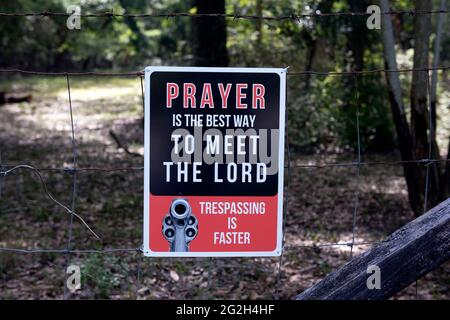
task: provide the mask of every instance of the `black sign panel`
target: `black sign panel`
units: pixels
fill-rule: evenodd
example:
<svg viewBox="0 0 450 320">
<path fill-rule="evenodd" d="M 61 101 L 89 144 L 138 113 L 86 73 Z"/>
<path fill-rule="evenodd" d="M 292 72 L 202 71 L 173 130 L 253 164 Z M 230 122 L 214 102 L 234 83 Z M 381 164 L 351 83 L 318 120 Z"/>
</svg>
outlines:
<svg viewBox="0 0 450 320">
<path fill-rule="evenodd" d="M 201 148 L 196 143 L 195 148 L 204 152 L 208 144 L 204 136 L 206 130 L 213 128 L 221 132 L 223 137 L 232 129 L 239 129 L 248 135 L 252 132 L 263 135 L 267 140 L 264 155 L 256 154 L 257 162 L 271 161 L 267 166 L 278 166 L 278 133 L 270 131 L 274 129 L 279 130 L 280 104 L 280 75 L 276 73 L 185 72 L 171 72 L 155 71 L 150 74 L 150 185 L 151 193 L 155 195 L 172 195 L 176 189 L 177 195 L 225 195 L 232 194 L 237 196 L 250 195 L 275 195 L 278 190 L 278 173 L 268 175 L 264 183 L 257 183 L 255 177 L 257 169 L 252 167 L 253 183 L 239 183 L 243 168 L 241 164 L 237 163 L 236 172 L 237 178 L 234 183 L 226 179 L 228 168 L 226 161 L 225 146 L 226 142 L 228 150 L 233 149 L 233 154 L 237 156 L 238 142 L 234 139 L 220 139 L 220 151 L 223 156 L 222 163 L 210 164 L 203 163 L 200 175 L 202 183 L 192 182 L 191 168 L 187 168 L 188 174 L 187 183 L 184 179 L 177 181 L 176 177 L 178 168 L 171 167 L 171 180 L 167 181 L 166 172 L 168 168 L 162 164 L 170 161 L 175 142 L 171 136 L 175 129 L 184 128 L 197 138 L 195 142 L 202 140 Z M 265 141 L 248 138 L 241 142 L 241 151 L 245 148 L 245 161 L 250 161 L 251 148 L 257 143 L 256 149 Z M 261 108 L 261 102 L 253 96 L 254 84 L 264 86 L 264 109 Z M 167 107 L 167 92 L 171 88 L 174 98 L 170 102 L 170 108 Z M 173 125 L 174 115 L 181 115 L 180 126 Z M 202 126 L 195 126 L 197 115 L 203 115 Z M 205 83 L 207 92 L 211 87 L 211 100 L 204 91 Z M 237 105 L 237 87 L 240 92 L 240 106 Z M 215 174 L 223 180 L 220 184 L 214 178 Z M 211 103 L 202 103 L 202 96 Z M 272 149 L 276 150 L 275 154 L 271 154 Z M 193 95 L 195 100 L 187 98 Z M 275 136 L 277 141 L 272 141 Z M 191 161 L 195 160 L 194 154 Z M 227 101 L 223 101 L 226 95 Z M 210 117 L 209 123 L 206 117 Z M 170 83 L 172 87 L 167 88 Z"/>
</svg>

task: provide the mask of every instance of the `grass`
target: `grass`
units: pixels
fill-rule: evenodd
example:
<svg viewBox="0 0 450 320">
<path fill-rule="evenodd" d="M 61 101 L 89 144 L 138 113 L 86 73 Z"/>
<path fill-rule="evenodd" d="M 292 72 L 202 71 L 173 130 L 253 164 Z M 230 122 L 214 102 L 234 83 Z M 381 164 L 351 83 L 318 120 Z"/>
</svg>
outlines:
<svg viewBox="0 0 450 320">
<path fill-rule="evenodd" d="M 63 75 L 61 76 L 16 76 L 0 77 L 0 90 L 10 92 L 10 91 L 29 92 L 36 94 L 44 94 L 50 96 L 54 96 L 62 92 L 67 92 L 67 78 Z M 140 82 L 139 78 L 102 77 L 90 77 L 78 76 L 70 78 L 70 85 L 71 89 L 92 93 L 100 89 L 115 88 L 113 89 L 132 87 L 134 86 L 138 88 L 140 94 Z"/>
</svg>

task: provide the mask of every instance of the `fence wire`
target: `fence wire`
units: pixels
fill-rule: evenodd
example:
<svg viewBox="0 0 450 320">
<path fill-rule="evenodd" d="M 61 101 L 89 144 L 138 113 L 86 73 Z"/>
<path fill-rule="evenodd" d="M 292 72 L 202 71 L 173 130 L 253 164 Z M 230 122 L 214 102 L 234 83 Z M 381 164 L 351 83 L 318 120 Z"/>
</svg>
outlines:
<svg viewBox="0 0 450 320">
<path fill-rule="evenodd" d="M 439 163 L 446 163 L 450 159 L 433 159 L 432 138 L 434 130 L 431 116 L 429 119 L 429 144 L 428 157 L 424 159 L 392 161 L 362 161 L 360 124 L 359 77 L 366 74 L 396 72 L 394 73 L 427 72 L 427 85 L 428 103 L 431 104 L 431 91 L 429 71 L 450 70 L 450 66 L 425 68 L 355 70 L 338 72 L 334 71 L 289 71 L 287 76 L 319 75 L 352 77 L 354 82 L 354 102 L 356 106 L 355 123 L 357 134 L 357 159 L 349 162 L 323 162 L 305 163 L 292 159 L 289 137 L 288 118 L 286 114 L 286 150 L 287 160 L 285 165 L 286 173 L 285 194 L 283 216 L 283 230 L 282 253 L 276 263 L 274 273 L 276 281 L 273 297 L 279 300 L 281 296 L 280 289 L 283 271 L 283 256 L 287 250 L 291 250 L 309 248 L 346 247 L 350 249 L 350 260 L 355 246 L 368 245 L 372 246 L 380 243 L 380 241 L 356 241 L 357 218 L 360 207 L 359 195 L 361 182 L 360 171 L 362 166 L 417 165 L 423 165 L 426 169 L 424 191 L 424 214 L 428 208 L 429 182 L 430 167 Z M 51 201 L 65 210 L 69 215 L 67 221 L 67 243 L 65 248 L 43 248 L 25 249 L 4 246 L 0 247 L 0 253 L 35 254 L 49 253 L 66 255 L 66 269 L 70 264 L 72 254 L 128 254 L 135 257 L 137 261 L 135 273 L 138 292 L 141 286 L 142 272 L 141 263 L 143 259 L 141 247 L 110 248 L 94 249 L 74 249 L 75 243 L 73 237 L 73 227 L 74 219 L 79 220 L 93 237 L 101 238 L 95 231 L 76 210 L 77 192 L 78 185 L 77 178 L 78 174 L 94 172 L 110 173 L 115 172 L 143 172 L 144 166 L 112 167 L 94 163 L 88 167 L 79 166 L 77 160 L 77 142 L 75 131 L 71 92 L 71 77 L 139 77 L 143 108 L 144 110 L 144 98 L 143 71 L 119 72 L 45 72 L 19 69 L 15 68 L 2 68 L 0 74 L 15 74 L 45 76 L 58 76 L 66 78 L 70 124 L 72 155 L 71 166 L 58 167 L 54 166 L 34 166 L 24 163 L 4 163 L 0 149 L 0 201 L 2 201 L 4 178 L 16 170 L 28 170 L 34 172 L 38 177 L 42 185 L 42 190 Z M 293 169 L 320 169 L 336 167 L 346 167 L 355 169 L 354 181 L 355 187 L 352 221 L 351 241 L 343 242 L 300 244 L 286 244 L 285 224 L 290 211 L 289 204 L 290 184 Z M 89 18 L 118 18 L 122 17 L 139 19 L 184 17 L 199 18 L 212 17 L 229 18 L 235 20 L 245 19 L 250 20 L 297 21 L 303 18 L 343 17 L 367 16 L 371 13 L 361 12 L 342 12 L 326 13 L 316 12 L 295 14 L 280 16 L 264 16 L 233 14 L 204 14 L 180 12 L 140 14 L 118 13 L 112 12 L 86 13 L 79 16 Z M 43 172 L 61 172 L 72 176 L 71 198 L 69 207 L 65 205 L 51 194 L 44 179 Z M 10 13 L 0 12 L 0 17 L 67 17 L 72 14 L 44 11 L 46 12 L 18 12 Z M 380 12 L 384 15 L 411 15 L 448 13 L 448 10 L 419 11 L 404 10 L 396 11 Z M 208 269 L 207 280 L 207 289 L 203 298 L 209 298 L 211 287 L 214 259 L 210 258 L 205 260 L 204 268 Z M 67 275 L 64 269 L 65 278 L 63 299 L 71 298 L 66 285 Z M 415 282 L 416 298 L 418 298 L 418 281 Z"/>
<path fill-rule="evenodd" d="M 292 13 L 287 15 L 250 15 L 238 13 L 193 13 L 189 12 L 151 13 L 121 13 L 110 11 L 90 13 L 81 13 L 53 12 L 49 11 L 37 12 L 0 12 L 0 17 L 65 17 L 102 18 L 130 18 L 139 19 L 162 18 L 188 17 L 191 18 L 224 18 L 236 20 L 256 20 L 279 21 L 291 21 L 298 22 L 303 18 L 347 17 L 368 16 L 373 15 L 373 12 L 355 12 L 351 11 L 329 12 L 321 12 L 317 10 L 313 12 Z M 410 15 L 408 16 L 422 15 L 445 14 L 450 11 L 441 8 L 440 10 L 393 10 L 380 12 L 380 15 Z"/>
</svg>

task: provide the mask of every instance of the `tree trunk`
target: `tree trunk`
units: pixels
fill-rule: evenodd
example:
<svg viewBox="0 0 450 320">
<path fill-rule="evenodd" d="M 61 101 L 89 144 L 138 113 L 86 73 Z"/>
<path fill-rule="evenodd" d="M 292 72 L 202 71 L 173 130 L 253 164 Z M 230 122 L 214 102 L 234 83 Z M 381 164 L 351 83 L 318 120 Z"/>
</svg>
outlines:
<svg viewBox="0 0 450 320">
<path fill-rule="evenodd" d="M 197 66 L 228 66 L 228 55 L 226 45 L 226 22 L 224 17 L 193 17 L 192 21 L 193 47 L 194 63 Z M 212 1 L 198 0 L 193 0 L 193 6 L 195 6 L 198 14 L 213 13 L 217 13 L 221 14 L 225 13 L 225 0 L 216 0 Z"/>
<path fill-rule="evenodd" d="M 136 19 L 129 17 L 124 17 L 124 21 L 131 31 L 132 31 L 133 35 L 131 38 L 131 42 L 134 48 L 138 51 L 142 49 L 145 50 L 147 46 L 147 41 L 145 36 L 142 32 L 137 23 Z M 119 0 L 120 4 L 124 10 L 124 13 L 129 14 L 131 13 L 133 9 L 137 10 L 141 9 L 138 4 L 134 1 L 126 0 Z"/>
<path fill-rule="evenodd" d="M 414 154 L 417 159 L 424 159 L 428 158 L 428 138 L 427 131 L 428 127 L 427 84 L 428 71 L 414 71 L 412 75 L 412 81 L 410 99 L 411 97 L 411 126 L 414 144 Z M 414 23 L 414 59 L 413 69 L 419 69 L 428 68 L 429 56 L 429 45 L 431 22 L 429 15 L 416 15 Z M 431 1 L 415 0 L 415 10 L 431 10 Z"/>
<path fill-rule="evenodd" d="M 413 71 L 410 96 L 411 102 L 411 129 L 409 129 L 402 101 L 402 92 L 398 72 L 386 72 L 389 91 L 389 96 L 398 138 L 401 156 L 403 161 L 429 159 L 440 159 L 439 151 L 434 136 L 434 126 L 430 122 L 430 117 L 428 105 L 428 97 L 430 86 L 428 71 Z M 441 165 L 437 162 L 429 164 L 425 170 L 422 164 L 404 163 L 404 172 L 408 188 L 410 205 L 417 216 L 424 212 L 424 194 L 426 183 L 426 172 L 428 172 L 428 206 L 433 206 L 443 199 L 442 188 L 444 177 L 441 177 Z M 431 24 L 430 15 L 415 15 L 414 28 L 414 69 L 427 69 L 429 60 L 429 47 Z M 397 70 L 392 22 L 390 15 L 381 15 L 382 31 L 386 68 L 393 70 Z M 431 1 L 415 0 L 415 11 L 428 11 L 432 9 Z M 390 11 L 390 5 L 388 0 L 380 0 L 381 12 Z"/>
<path fill-rule="evenodd" d="M 435 128 L 430 127 L 430 118 L 428 103 L 429 75 L 427 71 L 413 71 L 411 91 L 410 95 L 411 101 L 411 128 L 413 140 L 414 155 L 415 159 L 427 159 L 431 158 L 435 159 L 439 159 L 439 153 L 436 142 L 433 138 Z M 425 69 L 429 67 L 429 46 L 431 31 L 431 15 L 420 14 L 415 16 L 414 27 L 414 50 L 413 69 Z M 440 177 L 440 167 L 439 163 L 434 163 L 429 166 L 429 198 L 431 206 L 439 202 Z M 415 0 L 415 11 L 430 11 L 432 8 L 432 1 Z M 420 170 L 417 177 L 417 181 L 419 185 L 426 186 L 425 170 Z"/>
<path fill-rule="evenodd" d="M 442 198 L 446 199 L 444 198 L 450 197 L 450 138 L 449 136 L 449 141 L 447 157 L 446 160 L 447 160 L 445 168 L 445 172 L 443 180 L 442 197 Z"/>
<path fill-rule="evenodd" d="M 308 71 L 312 71 L 315 59 L 317 44 L 318 39 L 314 38 L 314 40 L 308 33 L 307 44 L 308 42 L 307 55 L 307 63 L 306 70 Z M 312 74 L 308 73 L 305 76 L 305 91 L 308 91 L 310 87 L 311 81 L 311 75 Z"/>
<path fill-rule="evenodd" d="M 439 64 L 440 56 L 440 52 L 442 39 L 442 35 L 443 27 L 445 19 L 445 14 L 442 13 L 437 16 L 436 31 L 436 36 L 434 44 L 433 68 L 437 68 Z M 431 91 L 431 113 L 433 128 L 437 129 L 436 128 L 436 112 L 437 94 L 437 90 L 438 70 L 432 70 Z M 446 0 L 441 0 L 440 6 L 439 10 L 444 11 L 446 7 Z M 435 139 L 435 129 L 433 132 L 433 139 Z"/>
<path fill-rule="evenodd" d="M 364 66 L 364 52 L 367 39 L 366 26 L 366 19 L 363 17 L 353 17 L 350 19 L 351 27 L 351 31 L 348 35 L 348 39 L 349 41 L 348 46 L 352 54 L 352 66 L 353 70 L 359 71 L 363 70 Z M 353 12 L 364 12 L 367 7 L 366 1 L 358 0 L 349 0 L 350 10 Z"/>
<path fill-rule="evenodd" d="M 302 31 L 303 36 L 302 37 L 302 41 L 305 41 L 307 45 L 306 68 L 307 71 L 313 71 L 313 68 L 316 62 L 316 55 L 323 39 L 320 39 L 318 35 L 314 35 L 311 31 L 308 31 L 305 27 Z M 321 12 L 330 12 L 334 4 L 335 0 L 322 0 L 317 6 L 317 10 Z M 308 72 L 305 76 L 305 90 L 308 91 L 310 87 L 311 81 L 311 74 Z M 319 19 L 316 22 L 319 27 L 322 21 Z"/>
<path fill-rule="evenodd" d="M 257 44 L 260 46 L 262 43 L 262 21 L 261 19 L 257 19 L 255 22 L 255 28 L 257 32 Z M 256 15 L 258 16 L 262 16 L 262 1 L 264 0 L 256 0 Z"/>
<path fill-rule="evenodd" d="M 402 161 L 408 161 L 413 160 L 413 144 L 409 126 L 407 120 L 402 99 L 402 90 L 398 73 L 394 72 L 387 72 L 386 75 L 389 93 L 389 98 L 395 126 L 396 130 L 399 148 Z M 408 190 L 409 200 L 412 210 L 417 214 L 421 213 L 423 209 L 423 188 L 417 183 L 416 178 L 419 168 L 416 163 L 404 163 L 403 168 Z M 385 64 L 387 69 L 392 70 L 398 70 L 397 66 L 395 50 L 394 34 L 391 15 L 381 15 L 382 29 L 382 38 L 384 50 Z M 381 11 L 384 12 L 390 11 L 390 4 L 388 0 L 380 0 Z"/>
<path fill-rule="evenodd" d="M 446 15 L 442 13 L 437 16 L 436 31 L 436 36 L 434 44 L 433 68 L 438 68 L 440 59 L 440 54 L 442 42 L 443 26 L 445 22 Z M 431 102 L 431 113 L 433 128 L 433 140 L 436 140 L 436 136 L 435 134 L 436 130 L 437 116 L 436 112 L 437 100 L 437 90 L 438 74 L 438 70 L 432 70 L 431 88 L 431 92 L 430 96 Z M 444 174 L 441 184 L 441 194 L 440 198 L 444 199 L 450 196 L 450 161 L 446 162 Z M 439 10 L 444 11 L 446 8 L 446 0 L 441 0 Z M 449 138 L 449 143 L 447 155 L 447 160 L 450 160 L 450 136 Z"/>
</svg>

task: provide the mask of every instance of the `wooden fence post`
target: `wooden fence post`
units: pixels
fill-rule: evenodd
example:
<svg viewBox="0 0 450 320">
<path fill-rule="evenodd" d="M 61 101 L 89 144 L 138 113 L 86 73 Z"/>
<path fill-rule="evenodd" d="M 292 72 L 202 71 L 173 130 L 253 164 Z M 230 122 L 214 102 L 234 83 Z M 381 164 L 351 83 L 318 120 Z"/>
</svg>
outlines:
<svg viewBox="0 0 450 320">
<path fill-rule="evenodd" d="M 407 286 L 431 271 L 450 258 L 450 198 L 396 231 L 385 240 L 359 256 L 354 258 L 338 270 L 330 274 L 318 283 L 295 297 L 299 300 L 321 299 L 330 300 L 353 299 L 357 300 L 364 299 L 388 299 Z M 372 275 L 368 271 L 369 266 L 378 266 L 380 273 L 380 289 L 368 289 L 367 280 Z"/>
</svg>

